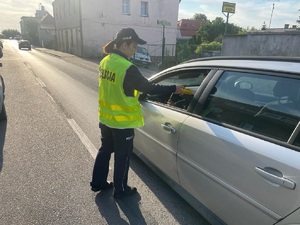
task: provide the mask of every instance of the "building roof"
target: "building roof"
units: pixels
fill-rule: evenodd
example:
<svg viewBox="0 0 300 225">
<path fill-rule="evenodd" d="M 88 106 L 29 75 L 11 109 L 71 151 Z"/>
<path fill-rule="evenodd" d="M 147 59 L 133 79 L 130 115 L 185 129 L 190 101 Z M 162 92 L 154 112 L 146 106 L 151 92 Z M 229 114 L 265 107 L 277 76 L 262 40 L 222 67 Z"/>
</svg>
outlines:
<svg viewBox="0 0 300 225">
<path fill-rule="evenodd" d="M 183 20 L 178 21 L 177 26 L 178 24 L 178 28 L 182 37 L 192 37 L 192 36 L 197 34 L 197 32 L 200 28 L 203 25 L 207 23 L 207 21 L 201 20 L 181 19 Z"/>
<path fill-rule="evenodd" d="M 54 17 L 48 13 L 41 19 L 40 23 L 43 25 L 54 25 L 55 21 L 54 22 Z"/>
</svg>

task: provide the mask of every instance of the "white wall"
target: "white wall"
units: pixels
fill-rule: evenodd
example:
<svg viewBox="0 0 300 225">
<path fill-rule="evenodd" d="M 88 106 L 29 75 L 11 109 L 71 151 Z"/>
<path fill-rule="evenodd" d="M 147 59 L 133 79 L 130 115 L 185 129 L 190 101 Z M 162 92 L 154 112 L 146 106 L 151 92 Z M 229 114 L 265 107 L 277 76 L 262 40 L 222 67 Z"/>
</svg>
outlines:
<svg viewBox="0 0 300 225">
<path fill-rule="evenodd" d="M 79 27 L 80 25 L 80 17 L 79 4 L 80 0 L 75 0 L 71 1 L 65 0 L 55 0 L 53 3 L 53 12 L 56 23 L 56 27 L 57 29 L 61 29 L 73 27 Z"/>
<path fill-rule="evenodd" d="M 56 39 L 58 50 L 78 55 L 81 55 L 81 41 L 80 18 L 80 0 L 75 0 L 71 1 L 65 0 L 56 0 L 52 3 L 53 7 L 53 14 L 55 21 Z"/>
<path fill-rule="evenodd" d="M 122 12 L 122 0 L 75 0 L 71 1 L 65 0 L 55 0 L 53 3 L 53 12 L 55 19 L 56 28 L 58 36 L 58 45 L 60 50 L 87 57 L 93 57 L 102 55 L 102 46 L 104 45 L 116 35 L 117 31 L 124 27 L 130 27 L 134 28 L 139 36 L 143 39 L 147 41 L 145 48 L 149 51 L 150 55 L 160 56 L 162 52 L 161 50 L 163 33 L 163 26 L 157 24 L 157 20 L 163 20 L 171 22 L 171 26 L 165 26 L 166 52 L 172 52 L 176 43 L 177 25 L 179 2 L 175 0 L 148 0 L 148 16 L 141 16 L 141 0 L 130 0 L 130 15 L 124 15 Z M 169 50 L 167 45 L 172 45 Z M 83 51 L 81 53 L 81 47 Z"/>
<path fill-rule="evenodd" d="M 118 30 L 124 27 L 130 27 L 134 28 L 139 36 L 147 42 L 148 47 L 144 46 L 151 52 L 161 54 L 161 51 L 154 51 L 157 46 L 162 45 L 163 27 L 162 25 L 157 25 L 157 20 L 165 20 L 171 22 L 171 26 L 165 26 L 165 32 L 166 44 L 176 44 L 177 27 L 177 23 L 179 2 L 172 0 L 164 0 L 148 1 L 148 17 L 140 16 L 141 0 L 130 0 L 130 15 L 122 15 L 122 1 L 92 0 L 84 0 L 81 4 L 82 16 L 83 44 L 85 51 L 85 55 L 94 54 L 102 54 L 102 46 L 104 45 L 115 36 Z M 154 48 L 152 50 L 148 48 Z"/>
</svg>

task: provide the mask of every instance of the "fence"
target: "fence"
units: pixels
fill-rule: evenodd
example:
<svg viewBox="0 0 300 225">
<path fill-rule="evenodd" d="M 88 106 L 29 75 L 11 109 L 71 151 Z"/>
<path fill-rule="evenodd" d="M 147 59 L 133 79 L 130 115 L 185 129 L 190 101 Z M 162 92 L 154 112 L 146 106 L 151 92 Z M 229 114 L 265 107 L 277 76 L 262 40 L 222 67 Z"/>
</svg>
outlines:
<svg viewBox="0 0 300 225">
<path fill-rule="evenodd" d="M 208 57 L 220 55 L 221 51 L 205 51 L 200 54 L 199 53 L 195 53 L 195 51 L 198 45 L 189 45 L 186 43 L 179 43 L 175 44 L 167 44 L 165 45 L 164 56 L 164 61 L 162 64 L 162 45 L 154 45 L 148 44 L 142 47 L 145 47 L 149 53 L 151 57 L 153 67 L 157 67 L 160 69 L 164 69 L 178 64 L 185 61 L 197 58 L 206 57 Z"/>
</svg>

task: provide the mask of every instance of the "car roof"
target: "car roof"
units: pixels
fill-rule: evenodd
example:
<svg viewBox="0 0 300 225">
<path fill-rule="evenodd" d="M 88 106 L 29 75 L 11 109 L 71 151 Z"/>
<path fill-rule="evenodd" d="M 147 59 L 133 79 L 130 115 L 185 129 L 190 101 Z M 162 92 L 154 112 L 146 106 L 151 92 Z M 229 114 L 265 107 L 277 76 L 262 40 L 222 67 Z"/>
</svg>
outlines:
<svg viewBox="0 0 300 225">
<path fill-rule="evenodd" d="M 300 73 L 300 57 L 279 57 L 273 56 L 275 57 L 253 56 L 231 56 L 233 57 L 225 56 L 221 56 L 217 57 L 211 57 L 195 59 L 184 62 L 166 70 L 171 70 L 180 68 L 185 67 L 185 68 L 190 67 L 196 67 L 200 66 L 204 67 L 227 68 L 250 69 L 255 69 L 271 71 L 276 71 L 292 73 Z"/>
</svg>

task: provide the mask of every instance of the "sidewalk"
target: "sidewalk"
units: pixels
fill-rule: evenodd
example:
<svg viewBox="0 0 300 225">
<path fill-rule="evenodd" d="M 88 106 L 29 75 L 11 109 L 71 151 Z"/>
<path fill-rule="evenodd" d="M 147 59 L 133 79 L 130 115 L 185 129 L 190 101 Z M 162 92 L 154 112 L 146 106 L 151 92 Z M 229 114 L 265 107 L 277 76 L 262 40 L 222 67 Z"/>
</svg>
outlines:
<svg viewBox="0 0 300 225">
<path fill-rule="evenodd" d="M 59 51 L 58 51 L 51 49 L 36 47 L 34 49 L 48 54 L 63 58 L 68 57 L 76 57 L 76 56 L 71 54 Z"/>
<path fill-rule="evenodd" d="M 98 58 L 86 58 L 78 57 L 78 56 L 63 52 L 54 50 L 52 49 L 42 48 L 38 47 L 34 47 L 34 49 L 57 57 L 63 58 L 69 61 L 71 60 L 75 61 L 83 66 L 88 62 L 90 67 L 92 67 L 98 69 L 98 67 L 100 59 Z M 148 78 L 159 71 L 153 67 L 154 68 L 151 67 L 147 69 L 142 67 L 138 67 L 142 74 L 147 78 Z M 83 64 L 82 60 L 86 61 Z"/>
</svg>

